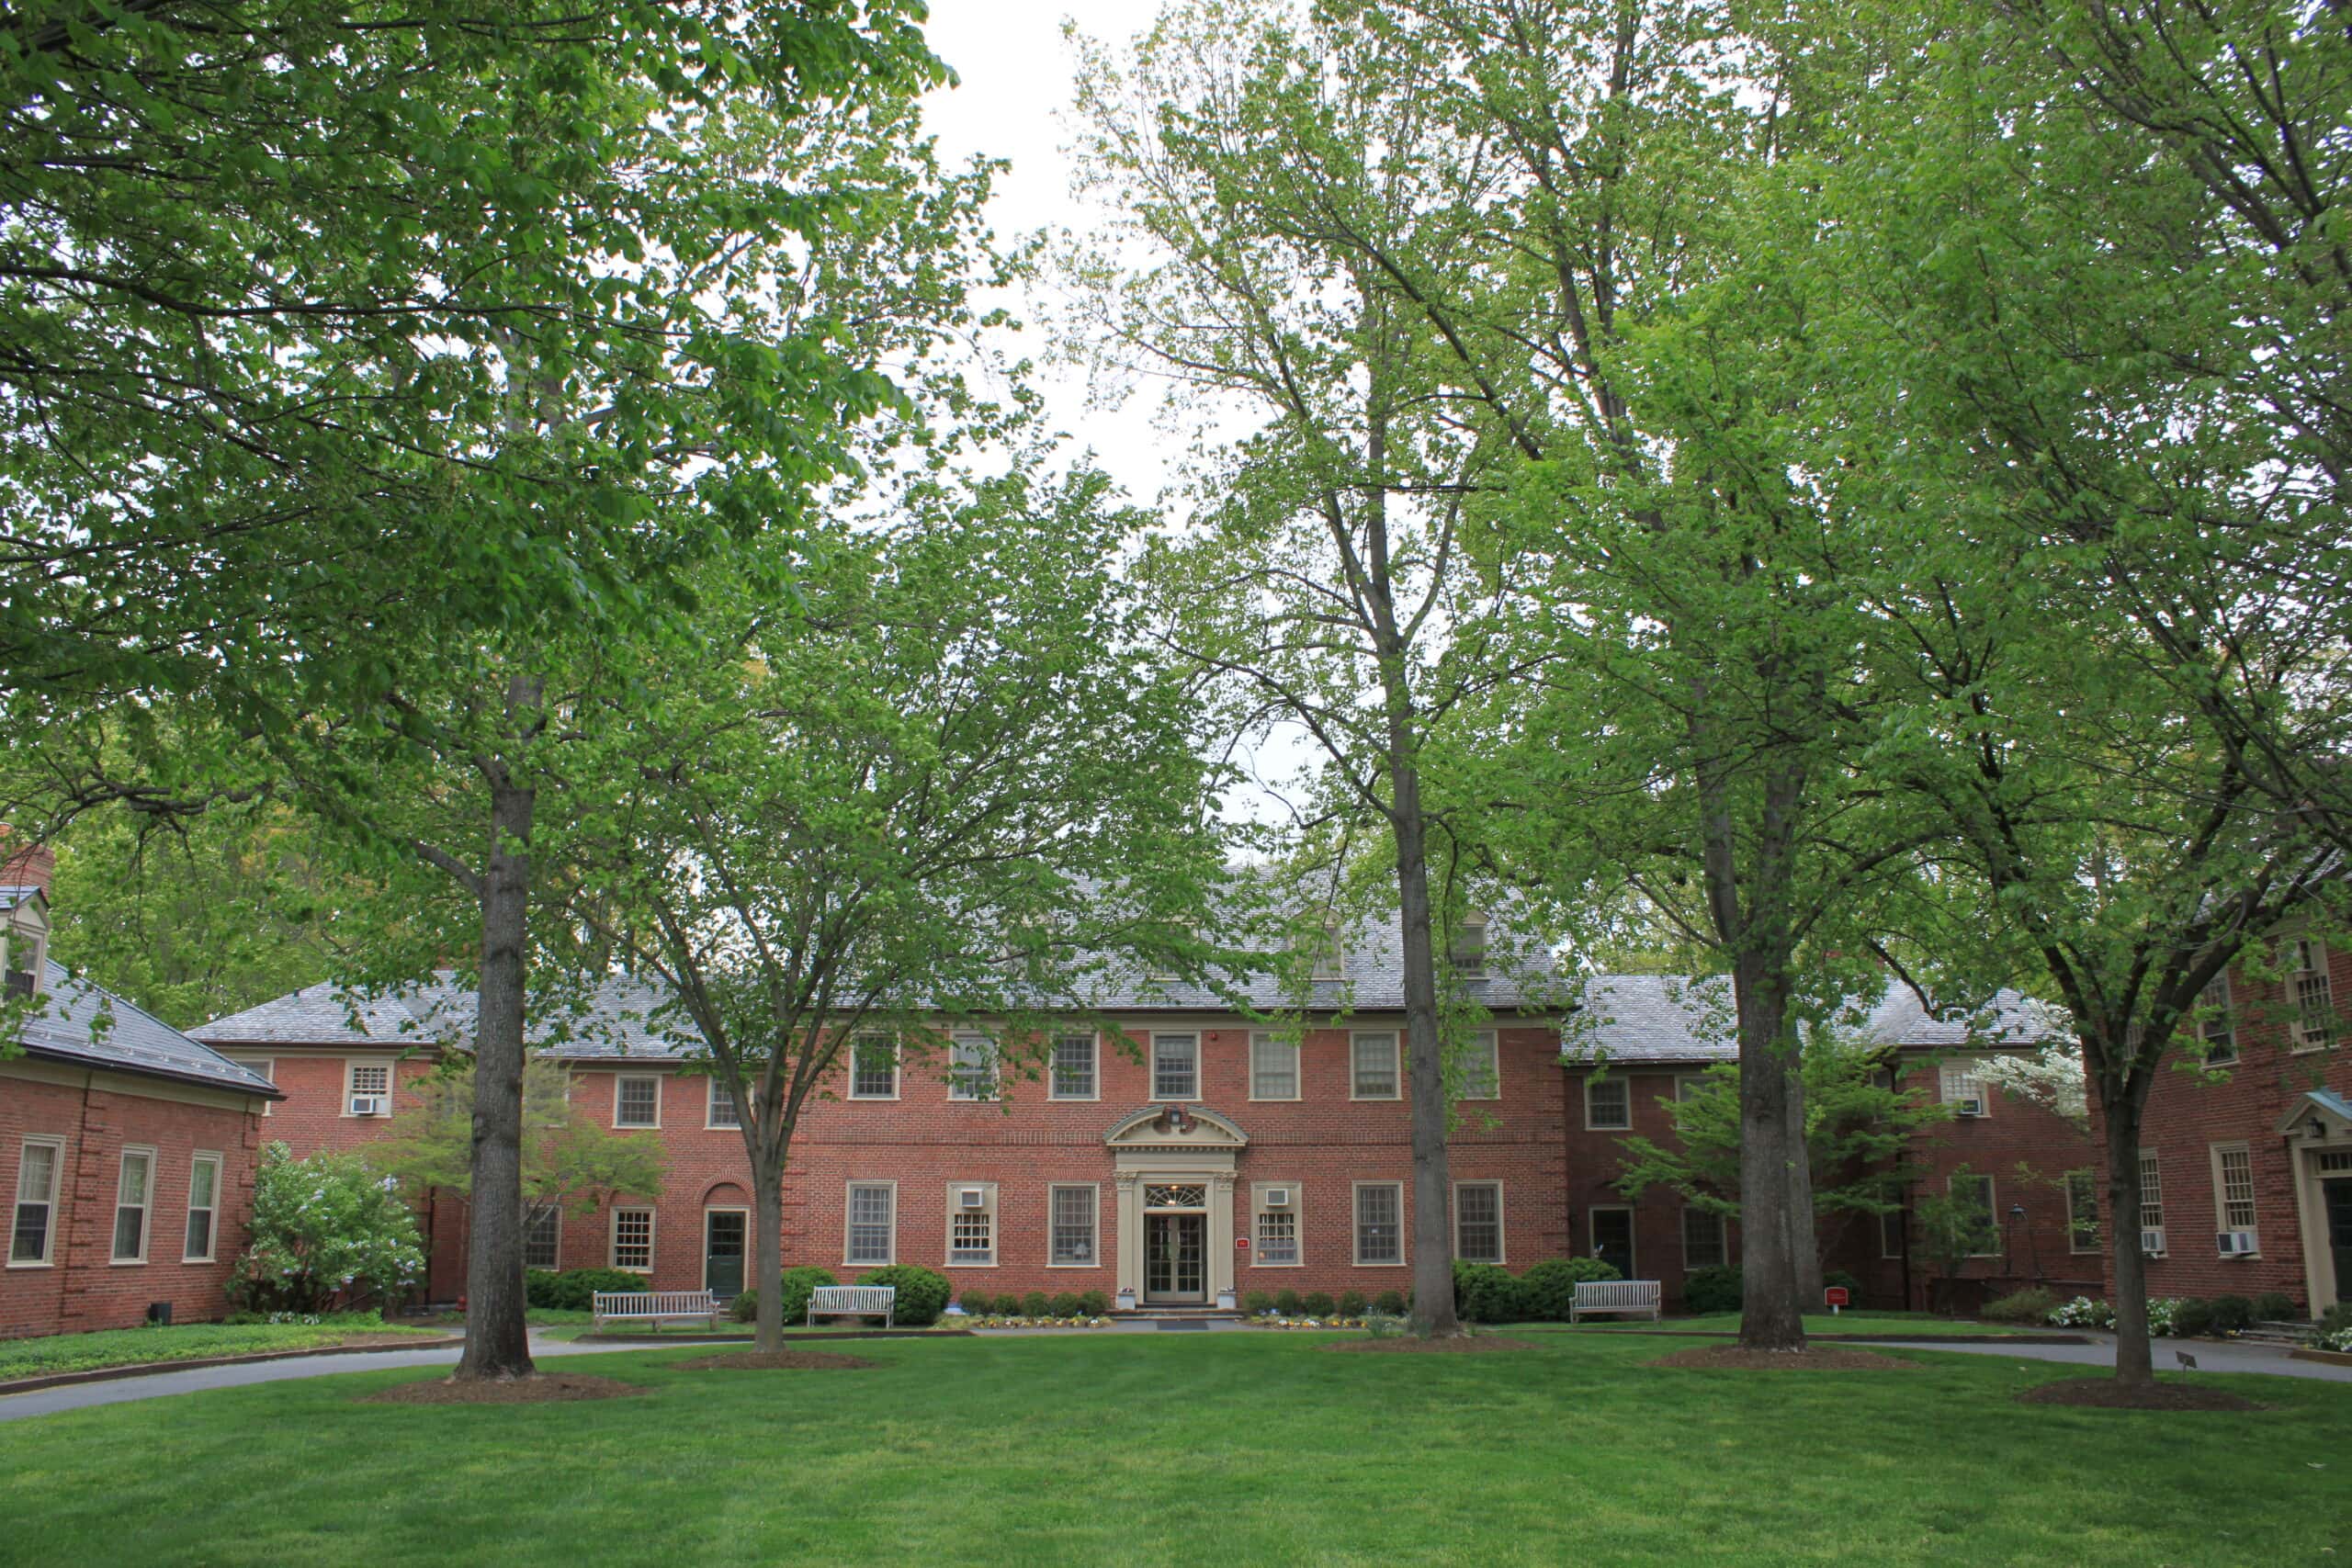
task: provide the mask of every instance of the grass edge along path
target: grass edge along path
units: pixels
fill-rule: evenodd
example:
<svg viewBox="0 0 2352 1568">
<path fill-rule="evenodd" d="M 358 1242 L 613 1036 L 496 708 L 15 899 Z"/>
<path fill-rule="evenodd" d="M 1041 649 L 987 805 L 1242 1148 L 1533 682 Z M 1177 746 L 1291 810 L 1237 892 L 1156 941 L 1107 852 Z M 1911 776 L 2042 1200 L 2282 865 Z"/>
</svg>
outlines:
<svg viewBox="0 0 2352 1568">
<path fill-rule="evenodd" d="M 0 1340 L 0 1385 L 56 1375 L 146 1365 L 170 1365 L 264 1353 L 323 1348 L 353 1342 L 370 1345 L 413 1337 L 420 1345 L 436 1343 L 449 1336 L 446 1329 L 389 1325 L 374 1313 L 327 1314 L 315 1324 L 187 1324 Z"/>
</svg>

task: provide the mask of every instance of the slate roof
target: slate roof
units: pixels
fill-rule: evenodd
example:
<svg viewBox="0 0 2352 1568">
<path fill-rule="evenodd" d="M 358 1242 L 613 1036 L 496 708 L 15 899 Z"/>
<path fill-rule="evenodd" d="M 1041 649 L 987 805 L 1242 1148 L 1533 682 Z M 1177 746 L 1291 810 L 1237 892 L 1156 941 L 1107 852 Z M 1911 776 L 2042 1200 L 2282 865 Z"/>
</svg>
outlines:
<svg viewBox="0 0 2352 1568">
<path fill-rule="evenodd" d="M 0 912 L 11 911 L 35 895 L 46 896 L 37 885 L 0 885 Z"/>
<path fill-rule="evenodd" d="M 17 1038 L 28 1055 L 198 1084 L 278 1099 L 284 1096 L 266 1079 L 127 1001 L 86 981 L 73 978 L 61 964 L 45 963 L 41 1012 L 23 1026 Z"/>
<path fill-rule="evenodd" d="M 1596 1055 L 1620 1063 L 1707 1063 L 1736 1060 L 1735 1015 L 1730 981 L 1724 976 L 1588 976 L 1575 990 L 1580 1005 L 1568 1028 L 1565 1053 L 1573 1057 Z M 1891 985 L 1869 1013 L 1859 1032 L 1874 1043 L 1895 1048 L 1948 1048 L 1970 1044 L 2037 1045 L 2064 1035 L 2063 1014 L 2014 990 L 1998 991 L 1978 1032 L 1973 1035 L 1969 1021 L 1949 1021 L 1929 1016 L 1908 987 Z"/>
</svg>

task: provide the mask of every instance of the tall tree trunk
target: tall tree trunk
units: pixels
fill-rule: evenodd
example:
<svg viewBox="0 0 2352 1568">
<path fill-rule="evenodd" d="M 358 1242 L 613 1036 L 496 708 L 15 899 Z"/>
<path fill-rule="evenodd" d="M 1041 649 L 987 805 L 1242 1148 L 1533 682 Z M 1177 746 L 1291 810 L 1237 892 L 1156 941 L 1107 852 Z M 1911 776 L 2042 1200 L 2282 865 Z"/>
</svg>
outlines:
<svg viewBox="0 0 2352 1568">
<path fill-rule="evenodd" d="M 1792 1172 L 1804 1164 L 1804 1149 L 1790 1145 L 1792 1063 L 1782 1037 L 1788 1001 L 1773 965 L 1759 954 L 1743 952 L 1735 961 L 1734 978 L 1738 1021 L 1741 1146 L 1741 1189 L 1743 1306 L 1739 1342 L 1744 1349 L 1798 1352 L 1805 1348 L 1799 1261 L 1791 1249 L 1798 1231 L 1790 1212 L 1801 1184 Z"/>
<path fill-rule="evenodd" d="M 465 1347 L 455 1375 L 458 1381 L 490 1381 L 528 1377 L 535 1370 L 528 1348 L 522 1248 L 522 1080 L 526 1049 L 525 978 L 534 789 L 518 784 L 505 765 L 494 759 L 484 771 L 491 789 L 491 840 L 481 895 L 481 942 L 475 1040 L 475 1075 Z"/>
<path fill-rule="evenodd" d="M 2143 1128 L 2144 1090 L 2135 1093 L 2129 1077 L 2119 1086 L 2101 1062 L 2090 1063 L 2087 1076 L 2100 1100 L 2108 1171 L 2107 1190 L 2115 1272 L 2116 1382 L 2128 1387 L 2145 1388 L 2154 1383 L 2144 1263 L 2138 1242 L 2141 1188 L 2139 1152 Z M 2107 1062 L 2114 1059 L 2105 1049 L 2091 1047 Z"/>
<path fill-rule="evenodd" d="M 1453 1289 L 1447 1122 L 1436 992 L 1434 949 L 1424 833 L 1417 769 L 1396 742 L 1396 720 L 1392 716 L 1392 772 L 1406 1010 L 1413 1190 L 1411 1328 L 1421 1337 L 1451 1335 L 1459 1329 Z"/>
<path fill-rule="evenodd" d="M 756 1234 L 753 1245 L 753 1274 L 757 1293 L 754 1348 L 764 1353 L 782 1350 L 781 1248 L 782 1178 L 786 1158 L 782 1145 L 753 1148 L 752 1162 Z"/>
<path fill-rule="evenodd" d="M 1788 1119 L 1787 1137 L 1792 1155 L 1787 1217 L 1790 1255 L 1795 1272 L 1795 1286 L 1801 1311 L 1820 1307 L 1824 1298 L 1824 1272 L 1818 1215 L 1815 1208 L 1810 1168 L 1811 1150 L 1806 1133 L 1806 1107 L 1801 1042 L 1792 1039 L 1789 1048 L 1796 1053 L 1788 1079 L 1786 1101 Z"/>
</svg>

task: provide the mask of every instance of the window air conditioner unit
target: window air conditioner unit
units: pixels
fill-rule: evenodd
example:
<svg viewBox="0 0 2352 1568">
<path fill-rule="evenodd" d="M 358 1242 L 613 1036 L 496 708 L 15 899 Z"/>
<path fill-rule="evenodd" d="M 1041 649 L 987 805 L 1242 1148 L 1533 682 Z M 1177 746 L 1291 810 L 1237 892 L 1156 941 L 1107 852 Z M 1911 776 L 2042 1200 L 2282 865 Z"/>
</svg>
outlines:
<svg viewBox="0 0 2352 1568">
<path fill-rule="evenodd" d="M 349 1100 L 349 1114 L 355 1117 L 369 1117 L 387 1115 L 389 1111 L 389 1096 L 378 1094 L 354 1094 Z"/>
<path fill-rule="evenodd" d="M 2257 1233 L 2252 1230 L 2235 1230 L 2217 1233 L 2217 1248 L 2222 1257 L 2235 1257 L 2250 1255 L 2258 1251 Z"/>
<path fill-rule="evenodd" d="M 1985 1101 L 1981 1098 L 1971 1097 L 1961 1100 L 1958 1103 L 1958 1114 L 1962 1117 L 1981 1118 L 1986 1114 Z"/>
<path fill-rule="evenodd" d="M 980 1209 L 986 1207 L 986 1195 L 984 1190 L 977 1187 L 967 1187 L 958 1190 L 958 1205 L 965 1209 Z"/>
<path fill-rule="evenodd" d="M 1292 1190 L 1282 1187 L 1272 1187 L 1265 1190 L 1264 1200 L 1264 1206 L 1271 1209 L 1286 1208 L 1292 1204 Z"/>
<path fill-rule="evenodd" d="M 2161 1257 L 2166 1254 L 2165 1235 L 2163 1227 L 2143 1228 L 2140 1232 L 2140 1251 L 2143 1257 Z"/>
</svg>

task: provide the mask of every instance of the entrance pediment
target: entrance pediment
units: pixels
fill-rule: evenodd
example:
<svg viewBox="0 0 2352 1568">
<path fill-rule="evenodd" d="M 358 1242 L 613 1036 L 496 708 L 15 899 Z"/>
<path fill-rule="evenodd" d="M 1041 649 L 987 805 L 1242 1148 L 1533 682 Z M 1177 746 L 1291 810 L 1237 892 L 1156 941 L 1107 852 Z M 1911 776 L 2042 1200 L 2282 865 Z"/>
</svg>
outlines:
<svg viewBox="0 0 2352 1568">
<path fill-rule="evenodd" d="M 1237 1150 L 1248 1145 L 1248 1136 L 1230 1118 L 1202 1106 L 1185 1104 L 1148 1106 L 1122 1118 L 1106 1133 L 1105 1143 L 1114 1149 L 1149 1149 Z"/>
</svg>

